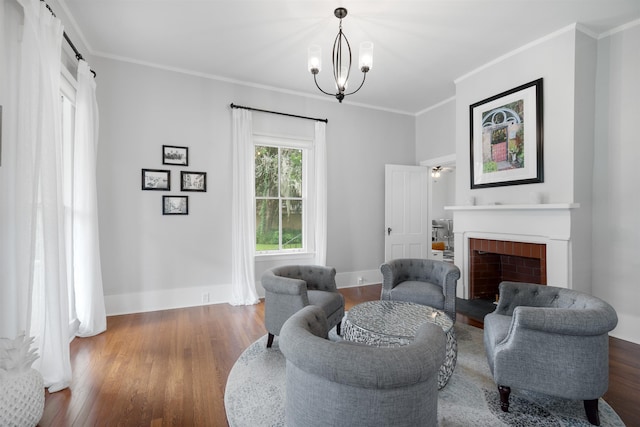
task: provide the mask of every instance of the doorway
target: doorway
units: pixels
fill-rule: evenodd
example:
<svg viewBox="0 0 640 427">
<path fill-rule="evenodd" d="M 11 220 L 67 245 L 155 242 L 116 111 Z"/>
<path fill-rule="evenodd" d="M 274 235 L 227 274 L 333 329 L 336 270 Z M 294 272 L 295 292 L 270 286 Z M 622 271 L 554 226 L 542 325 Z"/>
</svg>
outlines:
<svg viewBox="0 0 640 427">
<path fill-rule="evenodd" d="M 393 165 L 385 165 L 385 261 L 400 258 L 428 258 L 430 251 L 430 229 L 427 211 L 428 201 L 428 185 L 429 169 L 423 166 Z"/>
<path fill-rule="evenodd" d="M 445 261 L 453 262 L 454 256 L 453 212 L 443 208 L 446 206 L 454 206 L 456 203 L 455 191 L 456 185 L 456 154 L 419 162 L 422 166 L 426 166 L 430 169 L 428 185 L 428 211 L 429 233 L 435 248 L 442 248 L 442 256 Z"/>
</svg>

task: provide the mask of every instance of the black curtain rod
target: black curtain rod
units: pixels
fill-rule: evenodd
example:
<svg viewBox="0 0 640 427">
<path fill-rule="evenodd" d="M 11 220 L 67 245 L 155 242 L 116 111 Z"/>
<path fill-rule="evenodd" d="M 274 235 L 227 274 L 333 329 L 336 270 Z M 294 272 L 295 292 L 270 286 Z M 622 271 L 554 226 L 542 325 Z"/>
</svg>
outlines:
<svg viewBox="0 0 640 427">
<path fill-rule="evenodd" d="M 83 56 L 82 55 L 78 50 L 70 39 L 66 32 L 63 31 L 63 36 L 74 52 L 77 60 L 84 60 Z M 50 5 L 45 2 L 45 0 L 39 0 L 44 3 L 46 7 L 53 16 L 56 17 L 55 13 L 50 6 Z M 90 68 L 90 72 L 93 74 L 94 78 L 97 76 L 96 72 Z"/>
<path fill-rule="evenodd" d="M 237 105 L 231 103 L 230 106 L 232 108 L 236 108 L 267 113 L 292 117 L 310 120 L 319 121 L 323 122 L 328 123 L 328 119 L 323 119 L 304 116 L 285 113 L 267 110 Z"/>
</svg>

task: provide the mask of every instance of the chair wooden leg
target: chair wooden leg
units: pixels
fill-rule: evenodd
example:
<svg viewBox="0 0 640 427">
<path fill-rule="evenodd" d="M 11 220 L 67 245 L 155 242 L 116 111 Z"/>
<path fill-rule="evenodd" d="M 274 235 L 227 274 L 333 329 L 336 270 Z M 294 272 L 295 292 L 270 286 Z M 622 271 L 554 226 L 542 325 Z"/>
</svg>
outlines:
<svg viewBox="0 0 640 427">
<path fill-rule="evenodd" d="M 500 396 L 501 408 L 503 412 L 508 412 L 509 404 L 509 398 L 511 390 L 510 387 L 504 386 L 500 386 L 499 384 L 498 389 Z"/>
<path fill-rule="evenodd" d="M 336 325 L 336 329 L 337 335 L 339 335 L 340 337 L 341 333 L 341 322 L 340 322 Z"/>
<path fill-rule="evenodd" d="M 268 333 L 267 348 L 271 348 L 273 343 L 274 337 L 274 335 L 270 333 Z"/>
<path fill-rule="evenodd" d="M 589 422 L 593 425 L 600 426 L 599 412 L 598 407 L 598 399 L 594 399 L 590 400 L 584 400 L 584 405 L 587 418 Z"/>
</svg>

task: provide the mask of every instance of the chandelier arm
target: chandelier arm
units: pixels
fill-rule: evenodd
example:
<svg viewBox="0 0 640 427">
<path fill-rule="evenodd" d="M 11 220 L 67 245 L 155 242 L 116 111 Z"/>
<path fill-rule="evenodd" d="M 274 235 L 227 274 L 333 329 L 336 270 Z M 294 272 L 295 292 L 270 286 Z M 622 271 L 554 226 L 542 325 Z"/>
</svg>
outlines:
<svg viewBox="0 0 640 427">
<path fill-rule="evenodd" d="M 361 89 L 365 82 L 367 73 L 363 73 L 363 79 L 361 83 L 357 89 L 352 92 L 348 93 L 345 94 L 345 96 L 351 95 L 356 93 L 357 92 Z"/>
<path fill-rule="evenodd" d="M 330 96 L 336 96 L 336 94 L 333 94 L 325 91 L 321 88 L 317 82 L 317 78 L 315 73 L 314 76 L 314 81 L 318 89 L 323 93 Z"/>
</svg>

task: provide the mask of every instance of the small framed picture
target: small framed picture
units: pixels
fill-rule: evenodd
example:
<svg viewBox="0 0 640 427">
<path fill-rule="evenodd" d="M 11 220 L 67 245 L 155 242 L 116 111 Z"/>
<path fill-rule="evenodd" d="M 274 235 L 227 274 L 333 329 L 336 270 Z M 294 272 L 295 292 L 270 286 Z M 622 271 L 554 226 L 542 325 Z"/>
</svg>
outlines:
<svg viewBox="0 0 640 427">
<path fill-rule="evenodd" d="M 172 146 L 166 145 L 162 145 L 163 153 L 163 164 L 167 165 L 171 165 L 188 166 L 188 147 Z"/>
<path fill-rule="evenodd" d="M 188 215 L 188 196 L 163 196 L 163 215 Z"/>
<path fill-rule="evenodd" d="M 146 169 L 142 169 L 142 190 L 169 191 L 171 186 L 170 174 L 170 170 Z"/>
<path fill-rule="evenodd" d="M 191 172 L 181 171 L 181 191 L 206 192 L 206 172 Z"/>
</svg>

